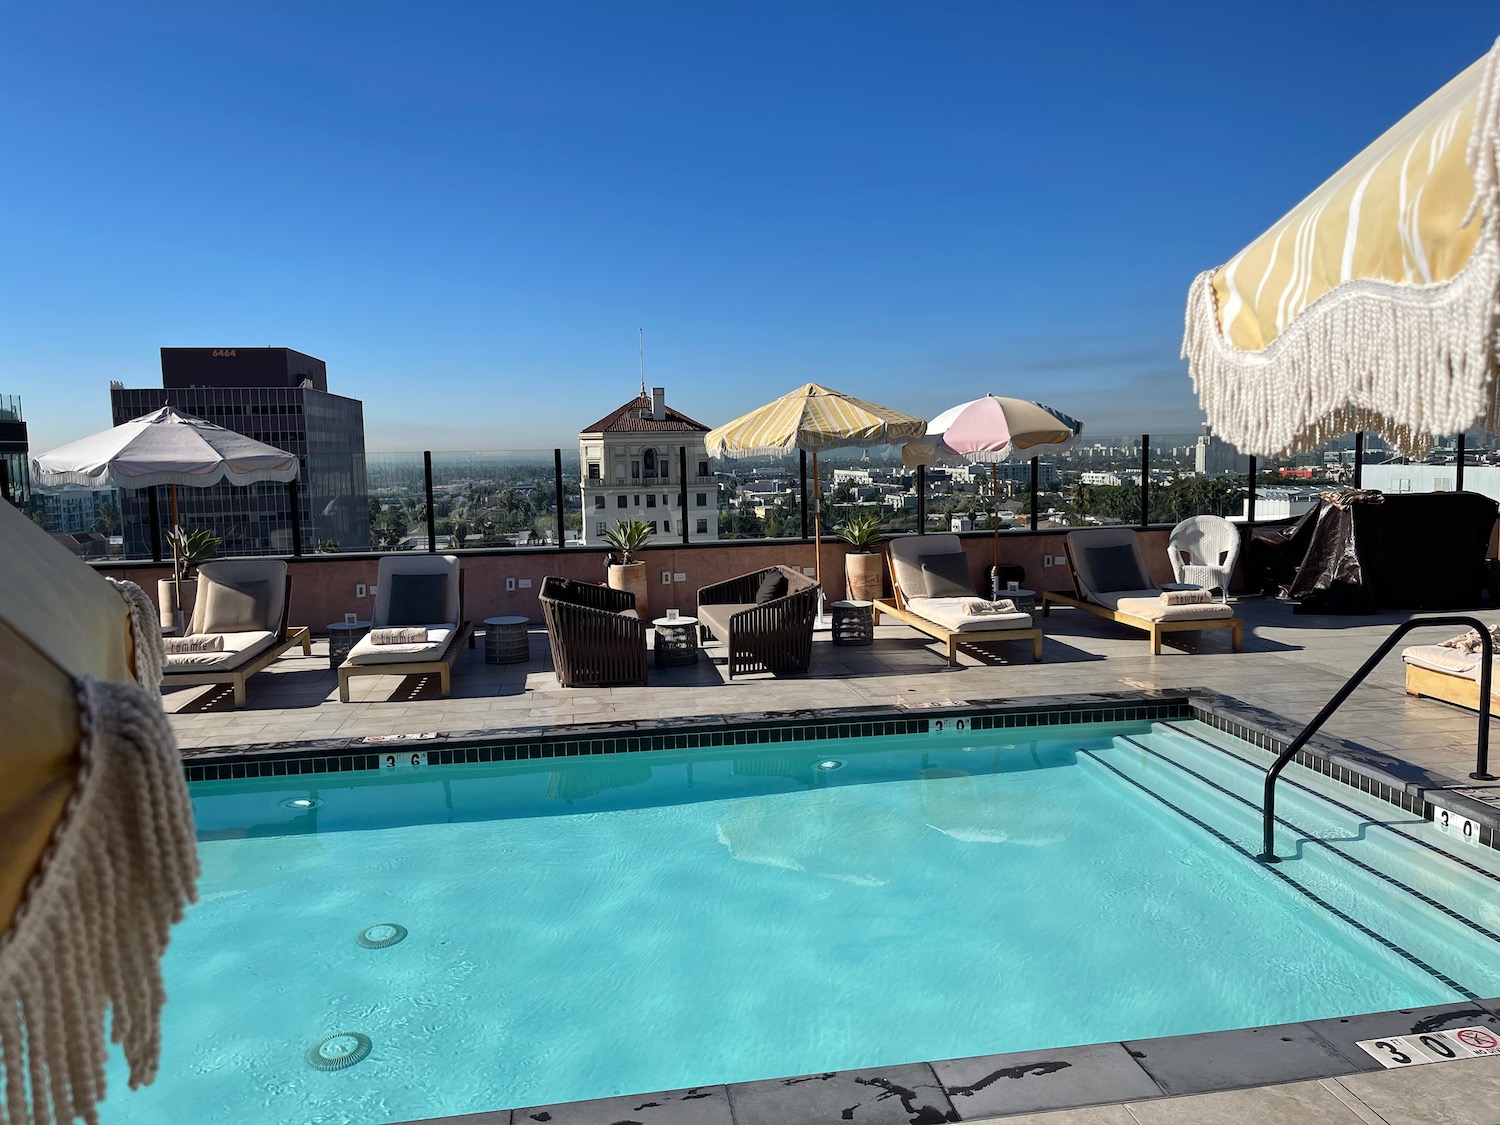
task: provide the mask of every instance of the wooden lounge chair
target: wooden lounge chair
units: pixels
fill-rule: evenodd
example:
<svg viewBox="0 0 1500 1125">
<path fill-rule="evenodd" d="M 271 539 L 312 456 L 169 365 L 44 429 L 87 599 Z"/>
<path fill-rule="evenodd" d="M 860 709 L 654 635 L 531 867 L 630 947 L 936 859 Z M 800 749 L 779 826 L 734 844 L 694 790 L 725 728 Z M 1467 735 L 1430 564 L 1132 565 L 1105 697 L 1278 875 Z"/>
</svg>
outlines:
<svg viewBox="0 0 1500 1125">
<path fill-rule="evenodd" d="M 1478 679 L 1481 656 L 1480 652 L 1468 653 L 1441 645 L 1417 645 L 1402 649 L 1402 657 L 1405 664 L 1405 692 L 1410 695 L 1437 699 L 1477 711 L 1480 704 L 1480 687 Z M 1492 668 L 1490 711 L 1494 715 L 1500 715 L 1500 675 Z"/>
<path fill-rule="evenodd" d="M 817 616 L 821 585 L 792 567 L 775 566 L 698 589 L 697 599 L 700 640 L 715 637 L 726 642 L 729 679 L 740 673 L 767 672 L 777 675 L 806 673 L 810 664 L 813 632 Z"/>
<path fill-rule="evenodd" d="M 543 580 L 539 600 L 543 609 L 556 675 L 561 685 L 568 687 L 628 683 L 645 684 L 647 680 L 646 623 L 638 617 L 633 593 L 604 586 L 548 576 Z"/>
<path fill-rule="evenodd" d="M 1161 654 L 1161 636 L 1171 632 L 1231 629 L 1232 650 L 1241 652 L 1243 623 L 1226 603 L 1211 602 L 1169 606 L 1162 598 L 1163 591 L 1151 581 L 1133 528 L 1099 528 L 1068 532 L 1064 540 L 1076 595 L 1048 591 L 1043 594 L 1043 615 L 1049 615 L 1052 604 L 1067 605 L 1146 632 L 1153 655 Z"/>
<path fill-rule="evenodd" d="M 1018 611 L 1002 613 L 974 614 L 963 611 L 963 601 L 985 601 L 975 591 L 974 575 L 958 536 L 946 533 L 897 537 L 887 543 L 886 549 L 893 593 L 892 599 L 875 601 L 874 614 L 877 624 L 882 613 L 890 614 L 919 631 L 945 643 L 948 665 L 957 666 L 957 649 L 960 644 L 985 644 L 1003 641 L 1031 640 L 1033 662 L 1042 660 L 1043 634 L 1029 613 Z M 947 592 L 938 588 L 939 571 L 953 571 L 955 586 Z M 967 574 L 967 583 L 958 582 L 956 575 Z M 929 588 L 940 596 L 929 596 Z M 953 592 L 960 586 L 966 593 Z"/>
<path fill-rule="evenodd" d="M 338 671 L 340 701 L 349 702 L 349 680 L 354 676 L 438 675 L 441 696 L 448 697 L 451 691 L 451 670 L 465 640 L 473 647 L 472 625 L 464 619 L 463 573 L 457 556 L 413 553 L 380 558 L 371 632 L 356 643 Z M 376 630 L 401 627 L 426 628 L 427 641 L 377 645 Z M 416 618 L 433 618 L 419 623 Z"/>
<path fill-rule="evenodd" d="M 300 644 L 304 654 L 312 653 L 309 627 L 287 627 L 292 581 L 285 562 L 276 558 L 210 561 L 198 567 L 198 589 L 192 619 L 184 638 L 167 638 L 162 688 L 230 683 L 235 709 L 246 706 L 247 681 L 294 645 Z"/>
</svg>

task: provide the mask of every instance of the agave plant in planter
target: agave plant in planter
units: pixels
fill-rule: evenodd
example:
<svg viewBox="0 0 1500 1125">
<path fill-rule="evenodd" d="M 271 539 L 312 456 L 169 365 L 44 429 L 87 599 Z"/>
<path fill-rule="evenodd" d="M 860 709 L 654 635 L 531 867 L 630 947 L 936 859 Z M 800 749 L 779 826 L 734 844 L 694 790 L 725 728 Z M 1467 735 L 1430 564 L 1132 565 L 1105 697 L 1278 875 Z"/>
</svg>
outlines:
<svg viewBox="0 0 1500 1125">
<path fill-rule="evenodd" d="M 608 573 L 608 583 L 611 588 L 635 593 L 637 612 L 644 618 L 647 604 L 648 586 L 645 563 L 636 557 L 651 539 L 652 531 L 648 524 L 639 520 L 617 520 L 614 526 L 606 531 L 603 537 L 620 555 L 619 561 L 611 561 Z"/>
<path fill-rule="evenodd" d="M 196 601 L 197 566 L 213 558 L 223 541 L 209 530 L 189 530 L 179 525 L 172 528 L 166 535 L 173 554 L 173 578 L 158 581 L 158 601 L 161 623 L 165 626 L 183 629 Z"/>
<path fill-rule="evenodd" d="M 850 546 L 851 550 L 845 555 L 845 574 L 847 595 L 850 599 L 872 601 L 880 598 L 883 588 L 883 579 L 881 569 L 882 558 L 876 547 L 885 530 L 880 514 L 858 514 L 850 517 L 835 528 L 835 536 Z"/>
</svg>

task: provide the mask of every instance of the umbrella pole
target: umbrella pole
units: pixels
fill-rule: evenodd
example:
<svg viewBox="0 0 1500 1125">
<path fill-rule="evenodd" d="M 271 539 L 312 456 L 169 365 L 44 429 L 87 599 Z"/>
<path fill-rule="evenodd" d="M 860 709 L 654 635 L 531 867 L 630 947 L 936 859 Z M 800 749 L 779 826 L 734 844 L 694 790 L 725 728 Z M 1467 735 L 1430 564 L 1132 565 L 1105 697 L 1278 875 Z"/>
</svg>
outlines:
<svg viewBox="0 0 1500 1125">
<path fill-rule="evenodd" d="M 992 461 L 992 491 L 993 513 L 992 521 L 993 539 L 993 562 L 996 569 L 992 578 L 992 589 L 994 582 L 994 577 L 998 576 L 999 556 L 999 534 L 998 463 Z"/>
<path fill-rule="evenodd" d="M 182 580 L 182 565 L 178 539 L 176 533 L 180 531 L 177 494 L 177 487 L 174 482 L 170 487 L 170 497 L 172 528 L 174 533 L 171 541 L 173 552 L 174 618 L 179 636 L 184 633 L 184 616 L 182 608 L 181 586 Z"/>
<path fill-rule="evenodd" d="M 820 563 L 821 543 L 821 494 L 820 479 L 818 473 L 818 455 L 815 449 L 812 454 L 814 526 L 815 552 L 815 580 L 821 584 L 821 567 Z"/>
</svg>

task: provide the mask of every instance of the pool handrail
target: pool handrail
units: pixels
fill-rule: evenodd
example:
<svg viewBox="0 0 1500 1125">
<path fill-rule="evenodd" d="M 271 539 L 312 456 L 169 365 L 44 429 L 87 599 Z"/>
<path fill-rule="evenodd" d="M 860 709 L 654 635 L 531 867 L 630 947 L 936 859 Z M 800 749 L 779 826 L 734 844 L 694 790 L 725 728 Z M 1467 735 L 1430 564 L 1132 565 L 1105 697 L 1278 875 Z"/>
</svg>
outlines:
<svg viewBox="0 0 1500 1125">
<path fill-rule="evenodd" d="M 1275 784 L 1281 772 L 1324 723 L 1407 633 L 1417 628 L 1432 626 L 1467 626 L 1475 630 L 1480 638 L 1482 661 L 1480 669 L 1476 768 L 1469 776 L 1476 780 L 1497 780 L 1488 770 L 1488 760 L 1493 642 L 1488 626 L 1475 617 L 1464 615 L 1442 615 L 1413 618 L 1401 624 L 1344 684 L 1268 769 L 1263 793 L 1263 850 L 1258 858 L 1265 863 L 1280 862 L 1274 851 Z"/>
</svg>

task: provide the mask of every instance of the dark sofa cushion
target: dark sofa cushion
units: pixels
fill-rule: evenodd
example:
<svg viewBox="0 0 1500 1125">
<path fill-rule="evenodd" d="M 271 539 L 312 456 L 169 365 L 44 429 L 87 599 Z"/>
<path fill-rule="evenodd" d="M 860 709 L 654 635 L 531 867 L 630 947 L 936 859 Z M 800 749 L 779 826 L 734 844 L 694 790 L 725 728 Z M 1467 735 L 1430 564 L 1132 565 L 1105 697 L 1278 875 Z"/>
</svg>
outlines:
<svg viewBox="0 0 1500 1125">
<path fill-rule="evenodd" d="M 949 552 L 944 554 L 923 555 L 918 558 L 924 581 L 925 596 L 935 598 L 960 597 L 975 597 L 975 590 L 966 554 L 961 552 Z"/>
<path fill-rule="evenodd" d="M 755 596 L 755 604 L 764 605 L 787 594 L 789 585 L 787 576 L 778 570 L 771 570 L 763 577 Z"/>
<path fill-rule="evenodd" d="M 202 613 L 202 633 L 230 633 L 266 630 L 271 624 L 266 621 L 270 592 L 269 581 L 234 583 L 208 580 L 200 584 L 200 596 L 206 601 Z"/>
<path fill-rule="evenodd" d="M 398 573 L 391 576 L 391 594 L 385 625 L 389 627 L 427 625 L 447 623 L 447 589 L 448 575 L 443 573 L 417 574 Z"/>
<path fill-rule="evenodd" d="M 1111 546 L 1086 548 L 1090 567 L 1093 573 L 1095 592 L 1102 593 L 1150 589 L 1154 584 L 1141 572 L 1134 549 L 1130 544 L 1119 544 Z"/>
</svg>

